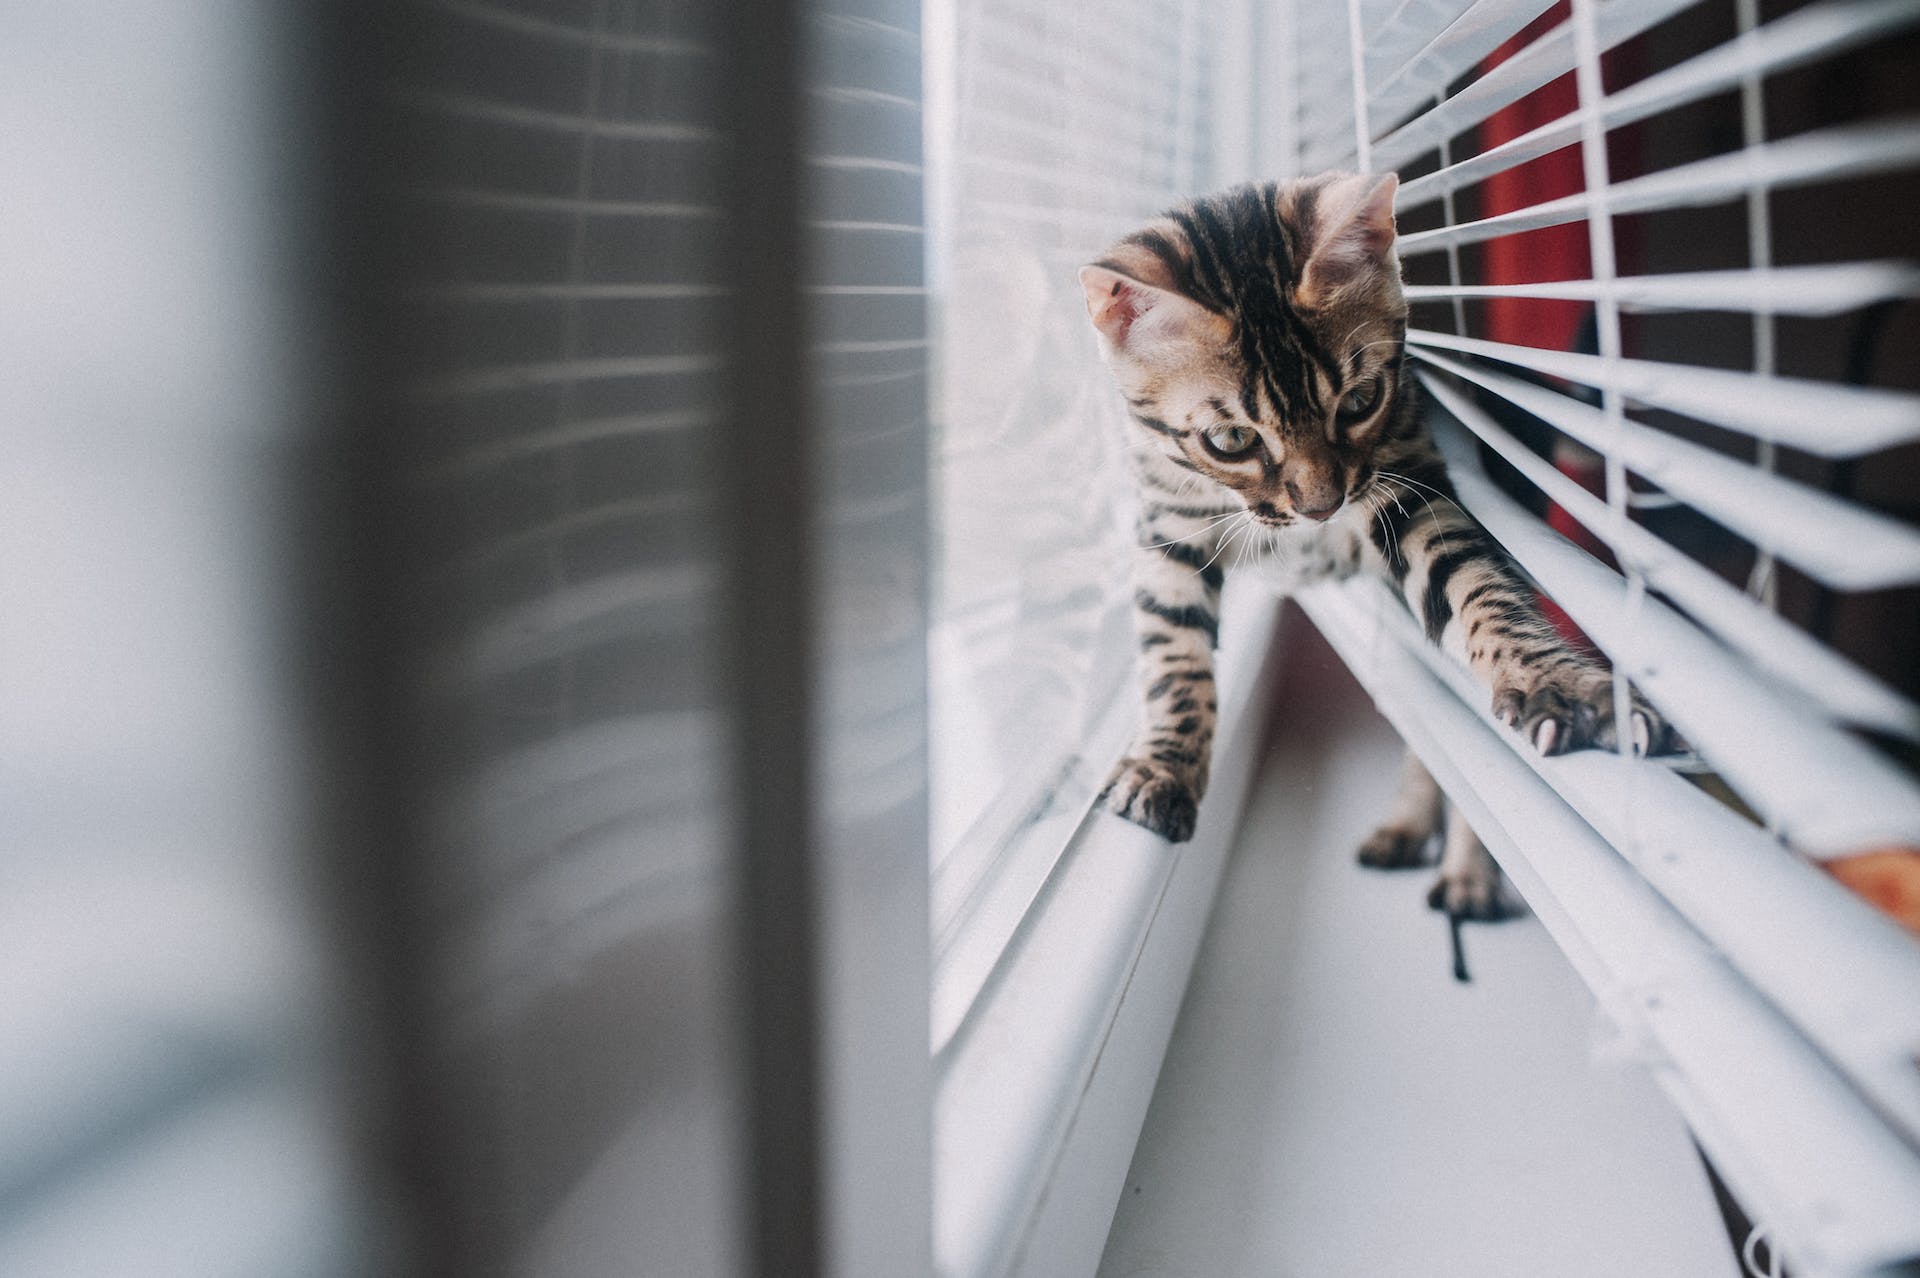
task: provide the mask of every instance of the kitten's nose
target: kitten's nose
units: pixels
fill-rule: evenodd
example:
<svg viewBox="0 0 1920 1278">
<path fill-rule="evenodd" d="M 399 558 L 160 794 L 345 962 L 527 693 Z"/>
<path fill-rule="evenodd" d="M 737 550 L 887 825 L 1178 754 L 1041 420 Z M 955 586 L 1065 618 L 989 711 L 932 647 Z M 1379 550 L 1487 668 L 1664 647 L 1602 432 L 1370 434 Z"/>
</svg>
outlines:
<svg viewBox="0 0 1920 1278">
<path fill-rule="evenodd" d="M 1342 502 L 1336 499 L 1332 505 L 1319 509 L 1310 509 L 1303 506 L 1296 506 L 1297 513 L 1316 521 L 1324 521 L 1332 517 L 1341 508 Z"/>
<path fill-rule="evenodd" d="M 1344 496 L 1337 487 L 1326 487 L 1312 494 L 1303 494 L 1295 483 L 1289 479 L 1285 485 L 1293 507 L 1297 514 L 1316 521 L 1325 521 L 1339 511 L 1344 503 Z M 1321 504 L 1315 505 L 1309 503 L 1315 501 Z"/>
</svg>

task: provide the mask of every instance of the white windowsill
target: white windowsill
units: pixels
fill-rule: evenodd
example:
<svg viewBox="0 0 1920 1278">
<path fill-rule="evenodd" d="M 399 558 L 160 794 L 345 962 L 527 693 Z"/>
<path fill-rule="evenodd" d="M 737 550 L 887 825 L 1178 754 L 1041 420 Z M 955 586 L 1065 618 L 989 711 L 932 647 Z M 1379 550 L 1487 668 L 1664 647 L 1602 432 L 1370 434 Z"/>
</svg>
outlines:
<svg viewBox="0 0 1920 1278">
<path fill-rule="evenodd" d="M 1193 842 L 1177 847 L 1118 818 L 1088 812 L 1020 917 L 1018 925 L 935 1059 L 934 1152 L 936 1269 L 945 1278 L 1015 1275 L 1067 1278 L 1094 1272 L 1245 800 L 1262 736 L 1270 651 L 1281 600 L 1256 587 L 1227 593 L 1219 658 L 1221 717 L 1211 787 Z"/>
</svg>

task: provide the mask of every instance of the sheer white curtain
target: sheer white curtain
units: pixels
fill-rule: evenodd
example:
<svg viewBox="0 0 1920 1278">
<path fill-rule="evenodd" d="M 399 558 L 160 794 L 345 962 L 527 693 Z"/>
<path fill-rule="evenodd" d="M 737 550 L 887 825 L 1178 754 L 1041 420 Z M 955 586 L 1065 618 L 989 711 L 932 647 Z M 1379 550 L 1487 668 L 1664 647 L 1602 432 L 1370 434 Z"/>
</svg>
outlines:
<svg viewBox="0 0 1920 1278">
<path fill-rule="evenodd" d="M 927 7 L 932 253 L 936 324 L 935 569 L 932 688 L 936 929 L 954 926 L 987 877 L 1028 845 L 1056 850 L 1083 809 L 1105 761 L 1081 756 L 1131 660 L 1124 550 L 1128 515 L 1116 397 L 1094 351 L 1075 271 L 1109 242 L 1210 180 L 1210 32 L 1202 3 L 1150 0 L 1100 6 L 1048 4 L 1040 0 L 939 0 Z"/>
</svg>

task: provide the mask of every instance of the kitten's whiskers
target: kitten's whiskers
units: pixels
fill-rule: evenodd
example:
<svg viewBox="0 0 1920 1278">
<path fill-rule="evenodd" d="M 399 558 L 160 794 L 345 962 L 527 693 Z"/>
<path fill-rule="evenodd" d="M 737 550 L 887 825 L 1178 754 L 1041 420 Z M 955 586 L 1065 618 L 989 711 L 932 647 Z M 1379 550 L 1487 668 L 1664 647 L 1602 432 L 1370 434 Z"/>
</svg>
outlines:
<svg viewBox="0 0 1920 1278">
<path fill-rule="evenodd" d="M 1463 514 L 1467 514 L 1458 503 L 1440 491 L 1404 475 L 1386 470 L 1379 470 L 1378 478 L 1407 486 L 1410 492 L 1421 499 L 1434 523 L 1436 534 L 1444 554 L 1449 548 L 1446 538 L 1446 529 L 1432 503 L 1421 490 L 1430 491 L 1444 503 L 1452 506 Z"/>
<path fill-rule="evenodd" d="M 1237 516 L 1246 514 L 1245 510 L 1234 510 L 1210 518 L 1199 528 L 1183 536 L 1166 541 L 1153 543 L 1140 543 L 1140 549 L 1157 549 L 1179 544 L 1216 529 L 1221 524 Z"/>
<path fill-rule="evenodd" d="M 1271 549 L 1271 534 L 1269 530 L 1256 530 L 1243 540 L 1237 552 L 1234 566 L 1237 568 L 1260 550 Z"/>
<path fill-rule="evenodd" d="M 1370 493 L 1367 499 L 1371 521 L 1378 521 L 1386 506 L 1390 501 L 1405 519 L 1408 515 L 1396 494 L 1385 488 L 1379 488 L 1376 492 Z M 1380 525 L 1391 548 L 1393 559 L 1405 562 L 1394 526 L 1390 521 L 1380 521 Z"/>
<path fill-rule="evenodd" d="M 1253 521 L 1248 511 L 1243 510 L 1232 513 L 1243 518 L 1243 523 L 1234 526 L 1224 535 L 1216 550 L 1199 571 L 1203 574 L 1236 539 L 1244 535 L 1247 529 L 1253 527 Z"/>
</svg>

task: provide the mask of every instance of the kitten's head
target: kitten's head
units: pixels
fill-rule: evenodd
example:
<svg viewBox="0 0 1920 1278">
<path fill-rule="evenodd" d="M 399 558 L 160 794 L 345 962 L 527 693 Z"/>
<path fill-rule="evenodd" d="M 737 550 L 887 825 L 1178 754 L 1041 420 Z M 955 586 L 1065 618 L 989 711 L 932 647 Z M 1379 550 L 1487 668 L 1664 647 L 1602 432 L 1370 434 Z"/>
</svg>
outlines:
<svg viewBox="0 0 1920 1278">
<path fill-rule="evenodd" d="M 1377 475 L 1372 456 L 1380 442 L 1406 428 L 1411 397 L 1400 395 L 1407 310 L 1393 248 L 1395 177 L 1331 173 L 1290 183 L 1241 186 L 1173 210 L 1120 242 L 1081 272 L 1087 305 L 1109 367 L 1130 404 L 1142 446 L 1237 493 L 1257 520 L 1271 525 L 1328 519 L 1368 489 Z"/>
</svg>

